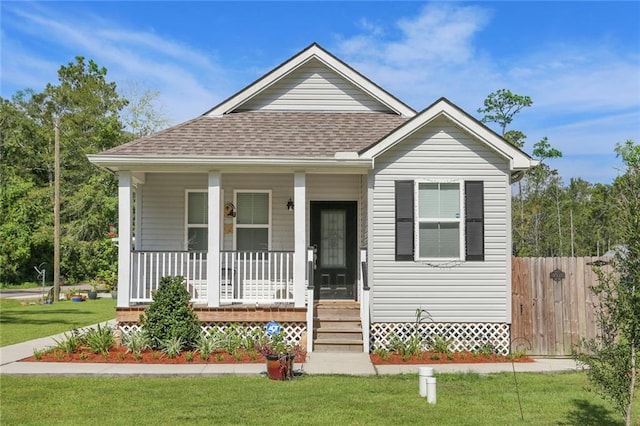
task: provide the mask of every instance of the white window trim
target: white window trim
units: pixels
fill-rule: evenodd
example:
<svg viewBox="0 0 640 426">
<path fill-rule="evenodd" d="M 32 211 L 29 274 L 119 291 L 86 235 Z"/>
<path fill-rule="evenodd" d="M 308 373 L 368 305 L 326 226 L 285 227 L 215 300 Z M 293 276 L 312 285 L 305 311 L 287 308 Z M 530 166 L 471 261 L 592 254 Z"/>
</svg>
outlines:
<svg viewBox="0 0 640 426">
<path fill-rule="evenodd" d="M 265 193 L 269 195 L 268 214 L 268 225 L 259 225 L 247 224 L 237 225 L 237 214 L 234 218 L 233 235 L 233 251 L 237 250 L 237 231 L 238 227 L 246 229 L 248 228 L 261 229 L 266 228 L 268 233 L 267 242 L 268 247 L 266 251 L 271 251 L 272 245 L 272 203 L 273 201 L 272 190 L 243 189 L 234 190 L 234 204 L 239 212 L 239 208 L 237 196 L 241 193 Z"/>
<path fill-rule="evenodd" d="M 204 193 L 208 196 L 208 189 L 185 189 L 184 214 L 184 227 L 183 225 L 184 233 L 183 241 L 184 247 L 184 251 L 189 251 L 188 242 L 188 228 L 201 228 L 208 229 L 208 224 L 194 224 L 192 225 L 188 223 L 188 205 L 189 207 L 188 201 L 189 193 Z M 224 213 L 223 215 L 224 204 L 225 203 L 221 202 L 221 212 L 220 229 L 223 230 L 223 221 Z M 224 192 L 222 189 L 220 193 L 221 201 L 224 200 Z M 221 232 L 220 239 L 221 248 L 222 247 L 223 239 L 223 232 Z"/>
<path fill-rule="evenodd" d="M 465 258 L 465 225 L 464 180 L 450 180 L 442 179 L 438 180 L 428 179 L 414 180 L 414 261 L 442 262 L 453 261 L 463 261 Z M 433 220 L 422 220 L 419 216 L 420 191 L 419 190 L 420 184 L 428 183 L 449 184 L 453 183 L 458 185 L 459 189 L 459 196 L 460 218 L 446 218 Z M 433 222 L 446 223 L 458 223 L 459 227 L 459 253 L 458 257 L 420 257 L 420 242 L 419 237 L 420 227 L 420 223 L 435 223 Z"/>
</svg>

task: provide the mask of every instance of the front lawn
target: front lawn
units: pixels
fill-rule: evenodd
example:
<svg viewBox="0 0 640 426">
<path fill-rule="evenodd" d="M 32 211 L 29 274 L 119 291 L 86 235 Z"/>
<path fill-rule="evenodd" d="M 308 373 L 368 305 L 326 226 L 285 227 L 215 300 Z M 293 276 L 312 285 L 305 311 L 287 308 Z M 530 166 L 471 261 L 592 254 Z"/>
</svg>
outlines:
<svg viewBox="0 0 640 426">
<path fill-rule="evenodd" d="M 585 373 L 544 374 L 519 373 L 518 377 L 524 422 L 522 421 L 512 373 L 483 376 L 470 374 L 437 375 L 437 405 L 431 405 L 418 396 L 417 375 L 374 376 L 370 377 L 340 376 L 303 376 L 288 382 L 271 381 L 263 377 L 222 376 L 218 377 L 65 377 L 1 376 L 0 396 L 2 401 L 0 415 L 3 425 L 26 424 L 41 424 L 45 415 L 47 424 L 231 424 L 387 425 L 393 424 L 448 425 L 558 425 L 611 425 L 624 424 L 610 405 L 585 389 L 588 385 Z M 636 421 L 640 418 L 635 412 Z"/>
<path fill-rule="evenodd" d="M 95 300 L 89 300 L 79 303 L 64 300 L 49 305 L 32 302 L 31 304 L 23 300 L 0 299 L 0 346 L 4 346 L 31 340 L 36 338 L 45 337 L 115 318 L 115 300 L 108 298 L 100 298 Z"/>
</svg>

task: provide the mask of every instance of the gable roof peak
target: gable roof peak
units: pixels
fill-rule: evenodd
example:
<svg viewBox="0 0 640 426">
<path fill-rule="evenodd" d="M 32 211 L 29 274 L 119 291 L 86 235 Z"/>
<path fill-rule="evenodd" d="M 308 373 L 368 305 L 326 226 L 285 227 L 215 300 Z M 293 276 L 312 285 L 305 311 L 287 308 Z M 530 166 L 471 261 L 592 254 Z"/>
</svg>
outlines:
<svg viewBox="0 0 640 426">
<path fill-rule="evenodd" d="M 386 107 L 392 112 L 403 117 L 413 117 L 417 112 L 401 101 L 322 47 L 317 42 L 313 42 L 307 47 L 270 71 L 260 78 L 246 87 L 203 114 L 210 116 L 218 116 L 230 113 L 240 109 L 242 105 L 254 98 L 313 59 L 317 60 L 324 66 L 341 77 L 373 99 Z"/>
</svg>

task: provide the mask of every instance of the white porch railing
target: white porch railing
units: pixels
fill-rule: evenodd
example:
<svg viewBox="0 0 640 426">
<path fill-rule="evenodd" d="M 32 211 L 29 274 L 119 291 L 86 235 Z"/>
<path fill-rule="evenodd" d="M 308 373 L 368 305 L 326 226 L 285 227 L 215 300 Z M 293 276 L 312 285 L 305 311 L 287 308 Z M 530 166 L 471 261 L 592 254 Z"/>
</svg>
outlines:
<svg viewBox="0 0 640 426">
<path fill-rule="evenodd" d="M 133 251 L 131 259 L 131 302 L 141 303 L 152 302 L 152 293 L 158 289 L 161 278 L 167 276 L 183 276 L 192 301 L 198 303 L 206 303 L 207 299 L 206 266 L 206 252 L 168 251 Z"/>
<path fill-rule="evenodd" d="M 294 264 L 294 253 L 289 251 L 253 252 L 224 251 L 220 253 L 221 258 L 220 285 L 220 302 L 224 304 L 233 303 L 260 303 L 293 302 L 294 298 L 293 272 Z M 161 277 L 181 275 L 185 277 L 185 282 L 193 303 L 207 303 L 207 279 L 206 252 L 168 251 L 132 251 L 131 256 L 131 303 L 147 303 L 152 301 L 152 293 L 157 290 Z"/>
<path fill-rule="evenodd" d="M 294 259 L 294 252 L 287 251 L 252 252 L 236 251 L 221 251 L 221 286 L 220 299 L 221 303 L 261 303 L 294 302 L 294 283 L 293 279 Z"/>
</svg>

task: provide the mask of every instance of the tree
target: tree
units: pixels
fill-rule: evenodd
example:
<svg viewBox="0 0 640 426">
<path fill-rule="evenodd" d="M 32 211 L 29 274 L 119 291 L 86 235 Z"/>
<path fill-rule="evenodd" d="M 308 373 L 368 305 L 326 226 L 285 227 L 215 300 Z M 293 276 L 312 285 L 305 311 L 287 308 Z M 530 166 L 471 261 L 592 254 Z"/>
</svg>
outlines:
<svg viewBox="0 0 640 426">
<path fill-rule="evenodd" d="M 511 131 L 507 132 L 506 128 L 513 120 L 514 116 L 524 108 L 532 105 L 532 99 L 528 96 L 518 95 L 513 93 L 507 89 L 500 89 L 495 92 L 490 93 L 484 101 L 484 107 L 477 110 L 480 113 L 485 114 L 481 120 L 484 123 L 493 122 L 498 124 L 501 129 L 501 135 L 510 142 L 519 148 L 523 148 L 525 136 L 522 132 L 516 131 Z"/>
<path fill-rule="evenodd" d="M 127 83 L 125 87 L 122 91 L 124 96 L 129 102 L 122 112 L 123 122 L 127 130 L 136 138 L 147 136 L 170 125 L 170 121 L 156 105 L 159 94 L 160 92 L 145 88 L 139 83 L 133 81 Z"/>
<path fill-rule="evenodd" d="M 575 356 L 578 361 L 589 366 L 588 377 L 597 387 L 598 392 L 612 401 L 625 420 L 627 425 L 631 425 L 633 402 L 639 376 L 640 366 L 638 355 L 640 348 L 640 145 L 636 145 L 631 141 L 616 145 L 616 152 L 627 167 L 626 172 L 615 180 L 614 185 L 616 192 L 615 207 L 619 214 L 618 226 L 622 228 L 624 245 L 618 250 L 613 261 L 614 273 L 604 273 L 601 269 L 597 270 L 599 283 L 591 289 L 598 296 L 600 303 L 596 311 L 600 334 L 594 339 L 583 341 L 582 346 Z"/>
<path fill-rule="evenodd" d="M 94 61 L 78 56 L 75 61 L 61 67 L 58 73 L 58 85 L 48 84 L 40 94 L 29 90 L 16 93 L 10 101 L 2 99 L 2 117 L 0 124 L 2 135 L 2 221 L 0 229 L 3 269 L 2 281 L 17 282 L 32 277 L 33 265 L 44 261 L 51 264 L 53 248 L 52 228 L 53 160 L 53 123 L 58 116 L 61 123 L 61 216 L 63 256 L 61 266 L 71 281 L 95 275 L 96 271 L 91 267 L 101 252 L 97 243 L 105 238 L 109 224 L 115 222 L 117 210 L 116 190 L 117 185 L 113 176 L 89 163 L 85 154 L 98 152 L 118 145 L 126 140 L 119 114 L 128 101 L 119 97 L 115 83 L 106 81 L 106 68 L 98 66 Z M 77 265 L 86 265 L 81 271 Z M 82 257 L 81 261 L 72 253 Z"/>
<path fill-rule="evenodd" d="M 548 138 L 545 137 L 533 145 L 533 157 L 539 160 L 540 164 L 527 171 L 518 183 L 518 194 L 513 203 L 513 254 L 520 255 L 539 256 L 550 251 L 555 253 L 562 252 L 563 228 L 560 205 L 563 201 L 562 184 L 558 172 L 544 163 L 545 160 L 560 157 L 562 153 L 550 145 Z M 480 119 L 484 123 L 495 123 L 499 125 L 503 138 L 519 149 L 523 148 L 527 136 L 521 131 L 507 128 L 519 112 L 533 104 L 532 100 L 529 96 L 516 94 L 507 89 L 500 89 L 489 94 L 484 101 L 484 106 L 476 111 L 485 115 Z M 555 216 L 556 221 L 550 221 Z"/>
</svg>

